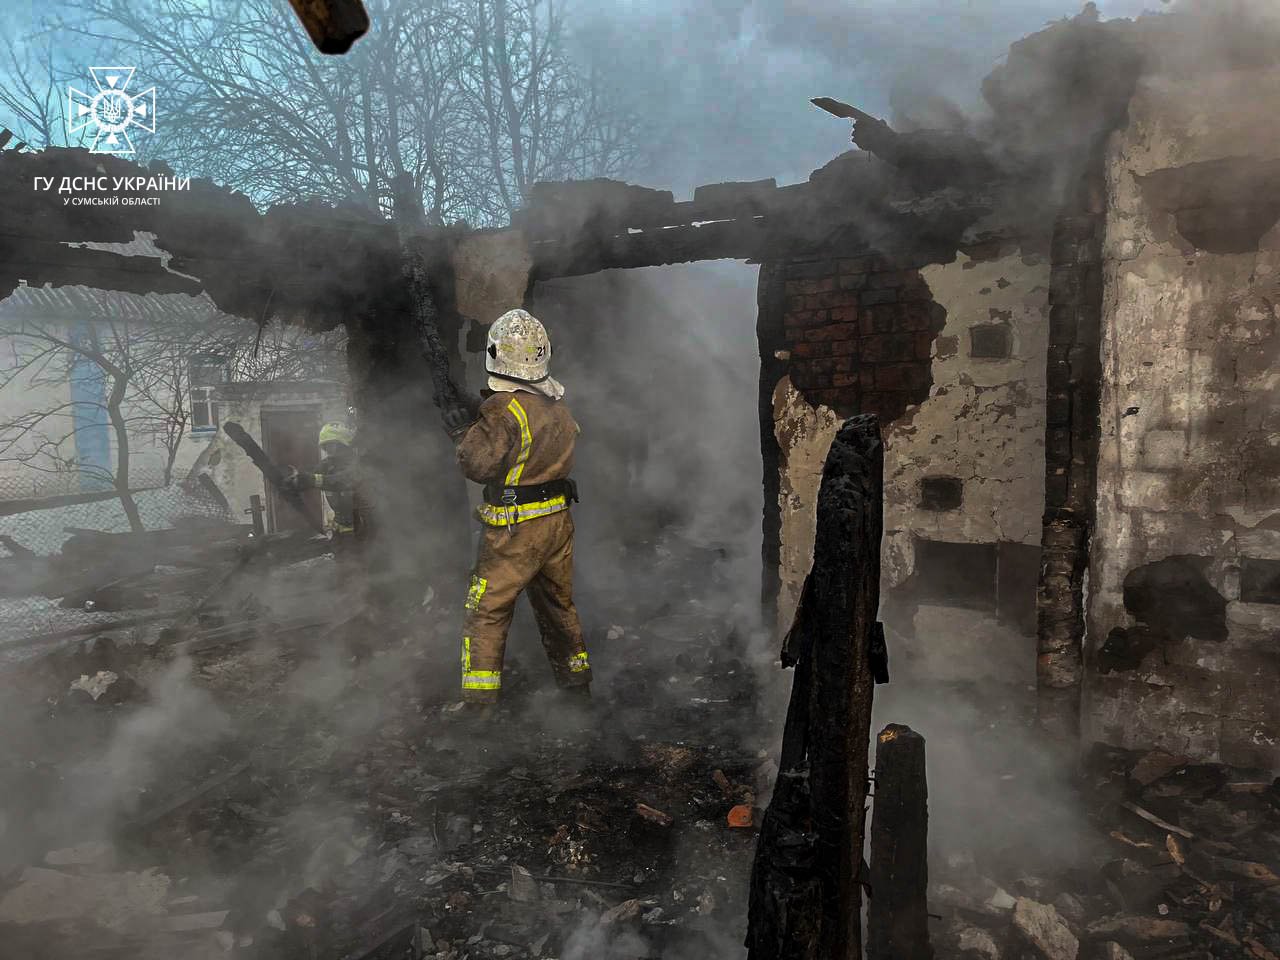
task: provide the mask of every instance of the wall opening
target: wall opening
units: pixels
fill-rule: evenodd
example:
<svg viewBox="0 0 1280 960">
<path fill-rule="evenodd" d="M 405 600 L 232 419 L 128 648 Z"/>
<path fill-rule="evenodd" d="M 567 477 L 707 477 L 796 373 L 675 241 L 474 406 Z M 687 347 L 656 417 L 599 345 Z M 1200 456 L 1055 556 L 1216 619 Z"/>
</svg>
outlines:
<svg viewBox="0 0 1280 960">
<path fill-rule="evenodd" d="M 933 511 L 948 511 L 958 509 L 963 503 L 963 482 L 957 477 L 926 477 L 921 480 L 919 505 L 923 509 Z"/>
<path fill-rule="evenodd" d="M 979 359 L 1006 359 L 1012 356 L 1012 329 L 1007 323 L 976 325 L 970 328 L 971 347 L 970 352 L 971 357 Z"/>
<path fill-rule="evenodd" d="M 1280 604 L 1280 560 L 1242 557 L 1240 561 L 1240 598 L 1242 602 L 1251 603 Z"/>
<path fill-rule="evenodd" d="M 619 270 L 539 282 L 533 289 L 528 308 L 547 325 L 553 344 L 553 374 L 566 385 L 566 401 L 582 429 L 574 469 L 583 504 L 575 513 L 578 542 L 577 588 L 585 624 L 639 624 L 671 613 L 667 599 L 680 593 L 666 586 L 695 579 L 705 587 L 695 592 L 729 621 L 741 615 L 754 621 L 759 615 L 761 518 L 763 502 L 757 394 L 760 362 L 755 334 L 757 268 L 734 260 Z"/>
</svg>

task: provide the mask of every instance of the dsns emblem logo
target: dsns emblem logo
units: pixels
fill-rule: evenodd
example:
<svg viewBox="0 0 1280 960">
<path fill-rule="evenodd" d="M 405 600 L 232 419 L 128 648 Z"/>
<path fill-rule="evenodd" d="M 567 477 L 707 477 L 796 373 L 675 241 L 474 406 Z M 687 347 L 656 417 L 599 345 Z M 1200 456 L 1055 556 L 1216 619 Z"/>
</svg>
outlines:
<svg viewBox="0 0 1280 960">
<path fill-rule="evenodd" d="M 155 86 L 134 94 L 127 90 L 135 72 L 135 67 L 91 67 L 90 72 L 97 87 L 96 93 L 87 93 L 74 87 L 68 87 L 68 130 L 72 133 L 91 127 L 94 137 L 90 152 L 100 154 L 131 155 L 136 151 L 127 131 L 131 127 L 155 133 Z"/>
</svg>

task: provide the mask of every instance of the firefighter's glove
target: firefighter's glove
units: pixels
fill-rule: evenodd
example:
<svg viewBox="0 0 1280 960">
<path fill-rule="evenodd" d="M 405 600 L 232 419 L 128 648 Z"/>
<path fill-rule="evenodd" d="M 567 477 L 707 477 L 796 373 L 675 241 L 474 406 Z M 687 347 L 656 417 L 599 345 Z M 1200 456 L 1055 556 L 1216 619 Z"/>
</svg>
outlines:
<svg viewBox="0 0 1280 960">
<path fill-rule="evenodd" d="M 297 493 L 304 489 L 306 485 L 303 476 L 296 467 L 290 466 L 280 485 L 284 493 Z"/>
<path fill-rule="evenodd" d="M 451 436 L 455 436 L 474 421 L 473 413 L 462 405 L 454 405 L 444 411 L 442 416 L 445 429 Z"/>
</svg>

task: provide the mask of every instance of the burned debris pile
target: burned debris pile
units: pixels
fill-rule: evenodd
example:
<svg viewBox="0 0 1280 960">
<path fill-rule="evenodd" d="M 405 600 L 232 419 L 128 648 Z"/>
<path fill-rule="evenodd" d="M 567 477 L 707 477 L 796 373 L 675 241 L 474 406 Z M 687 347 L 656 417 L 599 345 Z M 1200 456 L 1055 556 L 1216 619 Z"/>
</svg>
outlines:
<svg viewBox="0 0 1280 960">
<path fill-rule="evenodd" d="M 1080 836 L 1080 848 L 1071 867 L 1046 870 L 1033 851 L 1019 851 L 1015 862 L 998 849 L 954 851 L 931 865 L 930 910 L 939 915 L 940 955 L 975 958 L 1031 956 L 1051 960 L 1102 958 L 1220 958 L 1264 960 L 1280 955 L 1280 782 L 1267 772 L 1234 769 L 1222 764 L 1199 763 L 1161 751 L 1137 752 L 1097 745 L 1089 757 L 1077 802 L 1089 812 L 1090 830 Z"/>
<path fill-rule="evenodd" d="M 329 586 L 330 558 L 307 556 L 317 542 L 304 537 L 265 541 L 261 555 L 244 563 L 233 550 L 216 570 L 232 572 L 215 603 L 167 606 L 167 619 L 68 641 L 6 673 L 7 738 L 0 771 L 6 795 L 26 798 L 8 813 L 26 828 L 0 868 L 0 936 L 30 958 L 252 957 L 308 960 L 422 957 L 459 958 L 720 955 L 741 939 L 749 857 L 777 767 L 759 747 L 756 681 L 743 640 L 718 615 L 673 594 L 643 623 L 623 603 L 611 608 L 623 622 L 592 640 L 606 664 L 600 698 L 608 703 L 591 719 L 557 710 L 548 678 L 514 663 L 496 737 L 453 719 L 440 706 L 456 696 L 455 623 L 427 605 L 411 623 L 377 621 L 378 641 L 343 628 L 356 601 Z M 123 541 L 79 535 L 99 553 Z M 138 579 L 143 596 L 156 584 Z"/>
</svg>

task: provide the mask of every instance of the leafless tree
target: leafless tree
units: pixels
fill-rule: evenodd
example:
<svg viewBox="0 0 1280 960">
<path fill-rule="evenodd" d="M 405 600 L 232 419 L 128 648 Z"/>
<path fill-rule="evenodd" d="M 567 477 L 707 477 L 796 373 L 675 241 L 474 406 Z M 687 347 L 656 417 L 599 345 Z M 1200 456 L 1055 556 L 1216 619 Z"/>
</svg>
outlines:
<svg viewBox="0 0 1280 960">
<path fill-rule="evenodd" d="M 192 380 L 203 364 L 220 366 L 226 379 L 251 382 L 274 382 L 339 376 L 345 348 L 342 331 L 321 335 L 276 322 L 265 327 L 218 313 L 211 305 L 208 312 L 176 315 L 170 322 L 143 322 L 106 318 L 79 323 L 28 318 L 0 320 L 0 343 L 6 348 L 0 362 L 0 409 L 9 413 L 0 414 L 0 462 L 21 463 L 26 470 L 56 474 L 79 473 L 80 477 L 107 483 L 116 490 L 132 529 L 143 529 L 132 491 L 136 482 L 132 467 L 138 444 L 151 442 L 163 448 L 162 483 L 170 484 L 181 444 L 193 426 L 193 392 L 204 384 Z M 75 416 L 77 405 L 103 412 L 112 432 L 114 453 L 110 467 L 84 462 L 71 453 L 78 435 L 99 420 Z M 99 394 L 73 396 L 68 387 L 76 376 L 103 382 Z"/>
<path fill-rule="evenodd" d="M 0 327 L 0 339 L 11 345 L 13 357 L 0 374 L 0 392 L 7 391 L 6 408 L 17 411 L 0 424 L 0 461 L 18 462 L 33 471 L 61 473 L 74 468 L 86 478 L 109 482 L 117 492 L 132 530 L 144 529 L 131 488 L 131 447 L 127 401 L 136 369 L 127 324 L 87 325 L 82 335 L 63 324 L 42 324 L 22 321 L 6 328 Z M 113 468 L 91 463 L 78 463 L 67 455 L 67 448 L 87 426 L 75 408 L 86 405 L 104 411 L 115 437 L 116 454 Z M 11 395 L 15 393 L 36 394 L 69 383 L 87 364 L 104 379 L 104 394 L 99 400 L 87 401 L 67 392 L 65 399 L 55 392 L 49 403 L 32 405 Z"/>
<path fill-rule="evenodd" d="M 0 42 L 0 69 L 6 80 L 0 86 L 0 111 L 3 115 L 3 125 L 25 143 L 42 148 L 46 146 L 84 146 L 85 127 L 74 133 L 69 130 L 66 113 L 68 102 L 66 88 L 67 77 L 63 75 L 52 41 L 47 37 L 35 37 L 21 43 L 8 33 Z"/>
<path fill-rule="evenodd" d="M 326 57 L 315 52 L 284 0 L 240 0 L 231 16 L 213 16 L 204 0 L 78 0 L 79 17 L 62 26 L 131 57 L 159 88 L 163 113 L 149 151 L 194 174 L 232 184 L 262 204 L 314 195 L 331 200 L 355 200 L 394 216 L 394 181 L 410 176 L 430 223 L 500 224 L 520 205 L 530 183 L 539 178 L 621 175 L 643 142 L 639 118 L 612 96 L 599 71 L 573 64 L 566 53 L 564 16 L 556 0 L 367 0 L 374 28 L 344 57 Z"/>
<path fill-rule="evenodd" d="M 465 78 L 475 125 L 485 132 L 491 184 L 485 192 L 491 206 L 490 219 L 505 219 L 525 202 L 530 186 L 539 180 L 556 180 L 618 175 L 635 161 L 643 140 L 640 120 L 612 91 L 597 64 L 574 65 L 566 54 L 566 28 L 564 5 L 556 0 L 472 0 L 468 18 L 475 51 Z"/>
</svg>

